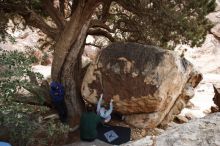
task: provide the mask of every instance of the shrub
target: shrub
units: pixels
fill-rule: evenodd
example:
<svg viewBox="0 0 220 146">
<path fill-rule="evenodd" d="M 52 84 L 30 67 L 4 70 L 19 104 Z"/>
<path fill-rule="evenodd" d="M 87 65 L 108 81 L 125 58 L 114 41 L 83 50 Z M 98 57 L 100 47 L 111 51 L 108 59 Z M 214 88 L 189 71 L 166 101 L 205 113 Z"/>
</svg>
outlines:
<svg viewBox="0 0 220 146">
<path fill-rule="evenodd" d="M 26 145 L 29 139 L 32 136 L 33 130 L 37 128 L 36 119 L 30 116 L 31 113 L 35 112 L 35 108 L 36 107 L 17 102 L 16 94 L 25 88 L 32 85 L 29 78 L 29 74 L 34 74 L 38 79 L 42 79 L 42 75 L 35 73 L 31 72 L 31 65 L 34 59 L 27 54 L 22 52 L 14 51 L 9 52 L 1 49 L 0 52 L 0 67 L 1 65 L 0 77 L 0 125 L 8 128 L 10 132 L 10 141 L 17 144 L 22 146 Z"/>
</svg>

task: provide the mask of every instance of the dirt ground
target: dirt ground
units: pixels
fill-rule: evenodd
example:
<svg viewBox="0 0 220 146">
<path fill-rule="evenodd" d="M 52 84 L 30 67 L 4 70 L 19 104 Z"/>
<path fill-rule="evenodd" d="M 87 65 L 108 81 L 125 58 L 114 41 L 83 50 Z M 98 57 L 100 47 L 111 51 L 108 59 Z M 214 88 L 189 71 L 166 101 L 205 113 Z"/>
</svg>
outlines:
<svg viewBox="0 0 220 146">
<path fill-rule="evenodd" d="M 84 142 L 80 141 L 80 132 L 78 128 L 76 131 L 72 132 L 70 132 L 65 146 L 95 146 L 108 146 L 110 145 L 99 140 L 95 140 L 94 142 Z M 159 133 L 159 131 L 155 129 L 141 129 L 133 127 L 130 127 L 131 129 L 131 139 L 129 140 L 134 141 L 140 139 L 146 136 L 158 135 Z M 117 118 L 113 118 L 110 123 L 107 124 L 115 126 L 129 127 L 124 121 Z"/>
</svg>

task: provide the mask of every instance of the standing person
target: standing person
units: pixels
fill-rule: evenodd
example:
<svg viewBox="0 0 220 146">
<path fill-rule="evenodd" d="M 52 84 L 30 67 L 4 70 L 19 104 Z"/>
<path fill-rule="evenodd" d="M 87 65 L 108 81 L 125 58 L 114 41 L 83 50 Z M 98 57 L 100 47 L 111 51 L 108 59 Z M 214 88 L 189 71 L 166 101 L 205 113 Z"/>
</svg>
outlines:
<svg viewBox="0 0 220 146">
<path fill-rule="evenodd" d="M 66 105 L 64 99 L 64 88 L 62 84 L 57 82 L 52 82 L 50 85 L 50 94 L 52 98 L 52 102 L 54 105 L 57 111 L 58 111 L 59 117 L 61 121 L 61 122 L 66 123 L 67 121 L 67 110 Z"/>
<path fill-rule="evenodd" d="M 92 107 L 89 107 L 88 110 L 88 112 L 83 113 L 80 120 L 80 139 L 84 141 L 90 141 L 88 142 L 94 141 L 97 137 L 98 133 L 97 132 L 97 127 L 98 125 L 101 121 L 100 115 L 99 117 L 94 111 L 93 113 Z"/>
<path fill-rule="evenodd" d="M 111 99 L 109 109 L 108 110 L 103 107 L 101 107 L 102 100 L 103 98 L 103 94 L 101 94 L 101 96 L 98 102 L 97 107 L 97 114 L 102 118 L 103 118 L 105 123 L 109 122 L 111 119 L 111 114 L 113 110 L 113 99 Z"/>
</svg>

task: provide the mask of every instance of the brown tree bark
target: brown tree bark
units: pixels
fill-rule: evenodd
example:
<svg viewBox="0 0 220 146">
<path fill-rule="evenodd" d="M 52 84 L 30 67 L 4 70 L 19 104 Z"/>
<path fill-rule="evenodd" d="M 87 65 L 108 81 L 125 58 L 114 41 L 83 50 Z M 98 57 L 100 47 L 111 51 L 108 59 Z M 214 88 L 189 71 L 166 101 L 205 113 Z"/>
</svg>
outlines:
<svg viewBox="0 0 220 146">
<path fill-rule="evenodd" d="M 84 104 L 82 99 L 80 95 L 80 74 L 79 76 L 80 71 L 79 62 L 79 55 L 82 49 L 84 44 L 84 40 L 86 39 L 88 29 L 90 25 L 91 17 L 95 9 L 100 2 L 100 0 L 81 0 L 78 4 L 75 11 L 72 15 L 70 21 L 66 25 L 60 37 L 55 45 L 54 52 L 54 58 L 52 66 L 52 80 L 62 82 L 65 88 L 65 100 L 67 105 L 68 113 L 70 121 L 74 126 L 77 122 L 83 110 Z M 73 121 L 77 121 L 74 124 Z"/>
</svg>

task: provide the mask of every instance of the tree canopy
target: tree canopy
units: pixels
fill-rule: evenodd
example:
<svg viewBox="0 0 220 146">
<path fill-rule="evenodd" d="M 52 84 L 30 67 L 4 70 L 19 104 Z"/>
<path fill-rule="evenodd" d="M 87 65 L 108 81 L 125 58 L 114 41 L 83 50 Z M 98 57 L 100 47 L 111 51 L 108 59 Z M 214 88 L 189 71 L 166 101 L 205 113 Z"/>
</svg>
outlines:
<svg viewBox="0 0 220 146">
<path fill-rule="evenodd" d="M 55 41 L 57 40 L 74 13 L 79 3 L 90 3 L 89 7 L 96 7 L 92 15 L 92 20 L 89 28 L 87 32 L 88 35 L 103 36 L 111 42 L 118 41 L 126 41 L 137 42 L 160 46 L 166 48 L 174 47 L 177 43 L 186 43 L 192 45 L 192 46 L 199 45 L 203 42 L 204 37 L 211 25 L 205 17 L 210 12 L 214 10 L 215 6 L 215 0 L 199 0 L 201 1 L 193 0 L 189 1 L 185 0 L 174 0 L 170 1 L 164 0 L 91 0 L 86 1 L 82 0 L 26 0 L 1 0 L 0 5 L 1 9 L 1 13 L 14 14 L 18 14 L 24 17 L 26 24 L 40 29 Z M 4 29 L 2 24 L 1 32 L 3 33 Z"/>
</svg>

